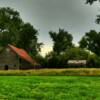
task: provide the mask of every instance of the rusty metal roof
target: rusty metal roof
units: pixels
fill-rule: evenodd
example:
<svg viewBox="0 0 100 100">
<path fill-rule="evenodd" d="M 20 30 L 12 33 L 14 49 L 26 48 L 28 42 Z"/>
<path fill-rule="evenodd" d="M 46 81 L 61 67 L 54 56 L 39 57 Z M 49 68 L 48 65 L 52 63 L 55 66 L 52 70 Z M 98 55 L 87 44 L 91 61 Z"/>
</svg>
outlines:
<svg viewBox="0 0 100 100">
<path fill-rule="evenodd" d="M 8 44 L 8 47 L 12 49 L 10 50 L 12 50 L 19 56 L 25 60 L 33 64 L 36 64 L 36 61 L 32 59 L 32 57 L 23 49 L 15 47 L 14 45 Z"/>
</svg>

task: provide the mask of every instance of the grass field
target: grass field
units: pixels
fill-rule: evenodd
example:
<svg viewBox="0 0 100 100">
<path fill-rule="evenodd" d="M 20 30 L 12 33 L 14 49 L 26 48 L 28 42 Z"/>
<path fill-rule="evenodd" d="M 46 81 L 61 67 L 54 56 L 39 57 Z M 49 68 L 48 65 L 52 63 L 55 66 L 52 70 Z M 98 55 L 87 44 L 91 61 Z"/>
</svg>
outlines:
<svg viewBox="0 0 100 100">
<path fill-rule="evenodd" d="M 0 100 L 100 100 L 100 77 L 94 77 L 76 76 L 0 76 Z"/>
</svg>

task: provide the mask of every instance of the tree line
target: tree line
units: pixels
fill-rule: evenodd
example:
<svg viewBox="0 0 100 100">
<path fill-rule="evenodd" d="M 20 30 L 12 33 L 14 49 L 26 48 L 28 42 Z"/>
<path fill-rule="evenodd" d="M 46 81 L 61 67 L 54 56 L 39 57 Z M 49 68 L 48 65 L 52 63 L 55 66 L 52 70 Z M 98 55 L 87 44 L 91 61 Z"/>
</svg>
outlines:
<svg viewBox="0 0 100 100">
<path fill-rule="evenodd" d="M 95 30 L 90 30 L 90 31 L 85 33 L 85 34 L 79 42 L 79 46 L 78 47 L 74 47 L 76 46 L 72 43 L 73 38 L 71 34 L 70 34 L 66 31 L 63 29 L 59 29 L 59 30 L 58 34 L 57 32 L 49 32 L 51 39 L 52 37 L 53 43 L 53 51 L 47 54 L 45 58 L 45 62 L 42 64 L 46 64 L 42 66 L 51 67 L 49 68 L 54 67 L 60 68 L 63 67 L 70 67 L 67 62 L 69 59 L 73 59 L 77 60 L 78 59 L 82 60 L 83 59 L 87 60 L 87 65 L 82 67 L 91 67 L 89 68 L 98 67 L 96 68 L 100 67 L 100 32 L 96 32 Z M 86 0 L 86 4 L 90 4 L 91 5 L 96 2 L 100 2 L 100 0 Z M 94 21 L 98 24 L 100 24 L 100 15 L 97 15 L 96 21 Z M 73 67 L 78 67 L 76 66 L 75 66 Z"/>
<path fill-rule="evenodd" d="M 71 67 L 69 66 L 68 66 L 67 61 L 71 59 L 71 60 L 75 59 L 76 60 L 87 60 L 87 66 L 83 66 L 86 67 L 98 67 L 100 64 L 100 32 L 96 32 L 95 30 L 90 30 L 90 32 L 85 33 L 85 34 L 79 42 L 79 46 L 77 48 L 73 42 L 73 38 L 72 34 L 65 30 L 60 28 L 58 32 L 51 31 L 48 33 L 53 42 L 53 51 L 49 52 L 46 56 L 47 57 L 42 57 L 40 54 L 41 46 L 44 44 L 38 42 L 38 34 L 39 36 L 38 30 L 33 27 L 30 23 L 25 23 L 21 18 L 19 12 L 15 10 L 8 7 L 3 7 L 1 8 L 0 9 L 0 47 L 4 47 L 8 45 L 8 44 L 12 44 L 20 48 L 22 48 L 26 50 L 31 56 L 39 62 L 41 66 L 46 67 L 52 68 L 57 67 L 57 68 L 66 67 Z"/>
</svg>

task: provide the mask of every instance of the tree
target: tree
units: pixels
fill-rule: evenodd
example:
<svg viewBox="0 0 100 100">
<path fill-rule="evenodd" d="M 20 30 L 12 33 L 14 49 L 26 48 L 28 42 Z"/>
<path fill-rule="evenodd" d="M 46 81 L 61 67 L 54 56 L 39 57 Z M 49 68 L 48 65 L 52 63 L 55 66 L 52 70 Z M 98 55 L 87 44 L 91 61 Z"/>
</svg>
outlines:
<svg viewBox="0 0 100 100">
<path fill-rule="evenodd" d="M 45 59 L 46 63 L 45 62 L 45 67 L 50 68 L 65 68 L 67 65 L 67 56 L 64 54 L 59 54 L 59 55 L 55 52 L 50 52 L 46 55 Z"/>
<path fill-rule="evenodd" d="M 0 46 L 5 46 L 9 44 L 12 44 L 19 47 L 24 49 L 29 53 L 33 55 L 36 55 L 38 52 L 40 48 L 41 44 L 42 43 L 38 43 L 38 37 L 37 39 L 38 31 L 29 23 L 24 23 L 20 17 L 20 16 L 19 12 L 16 11 L 8 7 L 6 8 L 2 7 L 4 8 L 0 8 Z"/>
<path fill-rule="evenodd" d="M 87 5 L 89 3 L 91 6 L 94 2 L 99 1 L 100 3 L 100 0 L 86 0 Z"/>
<path fill-rule="evenodd" d="M 24 49 L 28 52 L 35 55 L 36 54 L 37 54 L 39 50 L 38 50 L 42 44 L 43 43 L 38 43 L 38 41 L 36 40 L 38 40 L 37 36 L 38 32 L 30 23 L 27 23 L 23 24 L 20 28 L 20 32 L 19 30 L 20 34 L 17 42 L 17 46 Z"/>
<path fill-rule="evenodd" d="M 67 50 L 66 49 L 65 55 L 67 56 L 68 60 L 87 60 L 89 53 L 89 52 L 84 49 L 77 47 L 73 47 L 75 48 L 71 48 Z"/>
<path fill-rule="evenodd" d="M 92 30 L 91 31 L 85 34 L 82 38 L 79 43 L 81 48 L 85 48 L 91 51 L 100 56 L 100 31 L 98 34 L 96 31 Z"/>
<path fill-rule="evenodd" d="M 46 67 L 53 68 L 66 68 L 71 66 L 68 66 L 67 62 L 69 61 L 67 60 L 87 60 L 89 55 L 90 55 L 89 52 L 81 48 L 75 47 L 73 47 L 68 49 L 63 53 L 58 55 L 56 52 L 51 52 L 46 55 L 46 60 L 47 60 L 46 64 L 47 62 Z"/>
<path fill-rule="evenodd" d="M 59 29 L 59 30 L 58 34 L 57 32 L 54 32 L 50 31 L 49 34 L 52 39 L 54 44 L 53 47 L 53 51 L 57 53 L 58 54 L 63 53 L 61 52 L 67 51 L 65 50 L 73 46 L 72 41 L 73 38 L 71 34 L 70 34 L 66 31 L 63 29 Z"/>
<path fill-rule="evenodd" d="M 20 17 L 18 12 L 13 10 L 14 9 L 12 9 L 8 7 L 6 8 L 0 8 L 0 44 L 1 46 L 5 46 L 10 43 L 15 44 L 17 40 L 17 38 L 16 38 L 19 33 L 19 29 L 21 24 L 23 24 L 22 19 Z"/>
<path fill-rule="evenodd" d="M 100 59 L 97 55 L 93 54 L 91 55 L 89 55 L 87 61 L 87 66 L 92 68 L 95 67 L 99 67 L 100 65 Z"/>
<path fill-rule="evenodd" d="M 91 5 L 95 2 L 97 1 L 100 2 L 100 0 L 86 0 L 86 4 L 90 4 Z M 100 24 L 100 15 L 97 15 L 96 22 L 98 24 Z"/>
</svg>

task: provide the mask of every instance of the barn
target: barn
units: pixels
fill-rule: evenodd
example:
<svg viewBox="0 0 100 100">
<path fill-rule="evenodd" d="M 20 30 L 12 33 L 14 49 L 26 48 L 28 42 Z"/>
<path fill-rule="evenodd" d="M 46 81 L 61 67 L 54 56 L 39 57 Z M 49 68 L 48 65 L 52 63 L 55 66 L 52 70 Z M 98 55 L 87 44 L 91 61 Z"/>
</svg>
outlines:
<svg viewBox="0 0 100 100">
<path fill-rule="evenodd" d="M 0 70 L 11 70 L 26 69 L 31 69 L 35 67 L 33 66 L 37 64 L 35 60 L 32 59 L 32 58 L 24 49 L 18 48 L 13 45 L 10 44 L 4 48 L 3 47 L 0 51 Z"/>
</svg>

